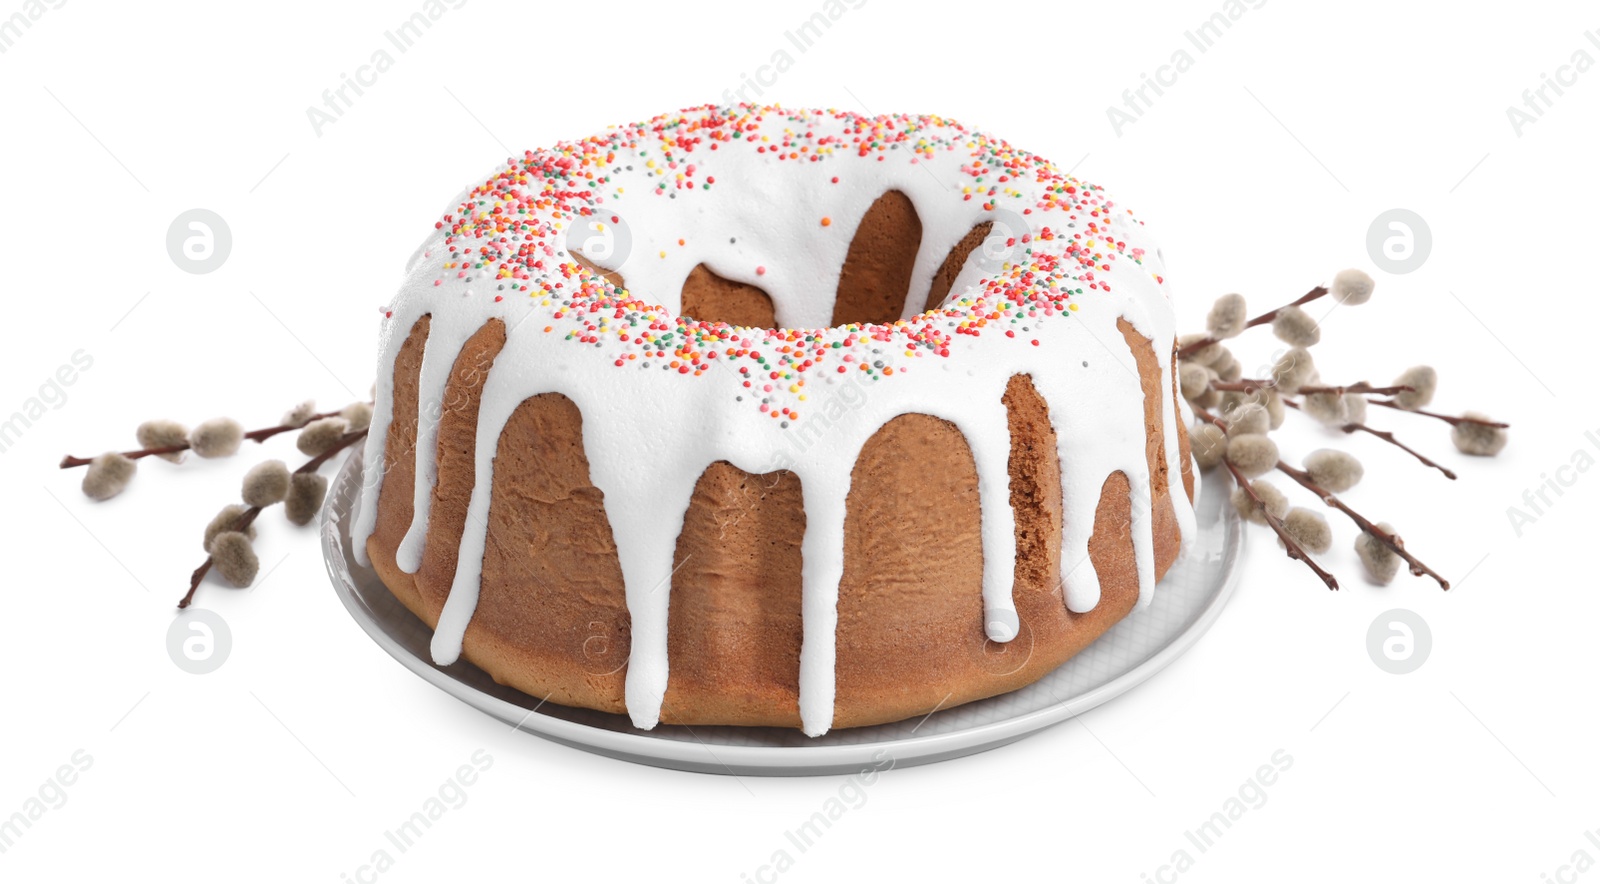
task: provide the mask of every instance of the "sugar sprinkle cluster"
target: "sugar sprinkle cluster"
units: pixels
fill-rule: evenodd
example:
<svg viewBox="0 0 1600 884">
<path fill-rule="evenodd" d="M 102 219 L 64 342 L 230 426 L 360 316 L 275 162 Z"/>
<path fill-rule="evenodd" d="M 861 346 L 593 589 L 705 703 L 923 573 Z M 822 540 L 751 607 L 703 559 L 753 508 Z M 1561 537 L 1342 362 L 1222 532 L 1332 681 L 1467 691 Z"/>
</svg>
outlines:
<svg viewBox="0 0 1600 884">
<path fill-rule="evenodd" d="M 911 371 L 915 360 L 948 356 L 957 335 L 1001 334 L 1038 347 L 1039 339 L 1028 333 L 1050 317 L 1078 309 L 1073 299 L 1110 288 L 1106 275 L 1121 257 L 1142 264 L 1143 252 L 1112 235 L 1113 204 L 1098 187 L 1062 173 L 1046 160 L 943 118 L 925 115 L 862 115 L 840 110 L 789 110 L 776 106 L 709 106 L 668 114 L 512 159 L 434 226 L 445 233 L 443 271 L 433 285 L 459 284 L 465 297 L 527 296 L 549 314 L 543 330 L 578 344 L 616 347 L 615 367 L 639 366 L 699 377 L 717 367 L 736 372 L 759 410 L 786 423 L 799 417 L 808 381 L 856 372 L 873 381 Z M 703 170 L 706 154 L 727 149 L 753 150 L 781 162 L 816 163 L 830 183 L 848 185 L 852 162 L 925 162 L 941 153 L 966 152 L 958 185 L 961 199 L 1027 217 L 1029 232 L 1006 243 L 1011 259 L 958 299 L 911 319 L 819 329 L 757 329 L 679 316 L 612 283 L 560 250 L 560 235 L 568 225 L 589 219 L 607 220 L 606 203 L 623 198 L 622 173 L 642 166 L 656 196 L 692 199 L 696 192 L 732 185 Z"/>
</svg>

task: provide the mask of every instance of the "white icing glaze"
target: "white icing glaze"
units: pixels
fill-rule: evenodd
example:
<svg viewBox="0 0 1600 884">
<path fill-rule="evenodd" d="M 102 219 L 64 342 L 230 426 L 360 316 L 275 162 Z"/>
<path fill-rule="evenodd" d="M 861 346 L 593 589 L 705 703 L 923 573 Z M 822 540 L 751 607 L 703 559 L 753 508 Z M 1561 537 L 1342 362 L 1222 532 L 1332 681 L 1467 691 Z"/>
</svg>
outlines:
<svg viewBox="0 0 1600 884">
<path fill-rule="evenodd" d="M 1087 549 L 1103 484 L 1116 471 L 1129 479 L 1141 605 L 1153 598 L 1155 566 L 1141 388 L 1136 362 L 1116 325 L 1122 317 L 1156 344 L 1170 497 L 1187 546 L 1195 517 L 1181 486 L 1171 353 L 1175 325 L 1159 258 L 1142 227 L 1086 186 L 999 142 L 936 119 L 916 119 L 918 139 L 860 155 L 848 138 L 863 121 L 851 115 L 745 108 L 745 137 L 664 153 L 660 120 L 723 117 L 728 109 L 698 109 L 523 158 L 543 169 L 567 156 L 562 189 L 588 194 L 547 201 L 515 219 L 535 229 L 507 232 L 489 212 L 510 185 L 538 194 L 539 176 L 473 189 L 469 218 L 451 215 L 417 253 L 381 336 L 376 407 L 367 445 L 363 489 L 352 532 L 359 561 L 375 525 L 385 438 L 393 410 L 393 362 L 415 321 L 432 316 L 420 374 L 413 519 L 396 555 L 402 570 L 419 568 L 436 478 L 438 418 L 455 358 L 468 338 L 492 317 L 505 321 L 508 338 L 485 381 L 477 423 L 475 477 L 455 577 L 431 645 L 436 663 L 453 663 L 477 605 L 498 441 L 514 410 L 531 395 L 560 392 L 579 407 L 592 483 L 602 491 L 623 575 L 632 633 L 625 693 L 630 717 L 642 729 L 656 725 L 668 678 L 667 615 L 676 543 L 694 485 L 707 466 L 721 459 L 754 474 L 787 468 L 800 478 L 807 525 L 803 541 L 800 712 L 806 734 L 823 734 L 833 722 L 837 606 L 851 470 L 866 440 L 896 415 L 918 412 L 949 420 L 963 433 L 976 463 L 982 522 L 984 622 L 991 639 L 1008 642 L 1019 630 L 1012 596 L 1016 529 L 1009 499 L 1010 428 L 1001 398 L 1012 375 L 1027 373 L 1048 407 L 1062 466 L 1064 595 L 1070 611 L 1092 610 L 1101 592 Z M 615 317 L 607 286 L 571 262 L 566 236 L 580 207 L 626 220 L 633 248 L 595 263 L 620 273 L 652 322 L 675 323 L 683 281 L 697 264 L 769 292 L 781 327 L 814 329 L 803 349 L 817 358 L 775 380 L 761 372 L 783 366 L 720 353 L 681 371 L 640 343 L 642 329 Z M 888 189 L 908 195 L 924 228 L 903 316 L 914 314 L 948 251 L 975 225 L 1003 210 L 1029 229 L 1031 241 L 1001 267 L 970 257 L 941 310 L 899 326 L 826 328 L 856 221 Z M 1057 284 L 1075 286 L 1066 310 L 1024 302 L 1027 318 L 1015 317 L 1020 298 Z M 945 330 L 982 319 L 978 334 L 949 334 L 940 347 L 904 338 L 905 328 Z M 739 331 L 748 346 L 723 340 L 712 347 L 777 353 L 787 342 Z M 463 266 L 460 257 L 488 244 L 501 254 L 483 266 Z M 785 141 L 820 159 L 777 159 Z M 877 120 L 879 141 L 908 127 Z M 774 420 L 768 412 L 791 406 L 801 416 Z M 1080 201 L 1055 201 L 1069 183 Z M 502 257 L 526 249 L 521 264 Z"/>
<path fill-rule="evenodd" d="M 431 328 L 420 369 L 419 389 L 430 394 L 437 392 L 437 398 L 425 398 L 420 401 L 414 460 L 413 521 L 397 548 L 396 559 L 399 568 L 409 574 L 420 570 L 438 468 L 436 453 L 439 427 L 446 409 L 463 407 L 463 403 L 445 401 L 447 383 L 458 354 L 476 328 L 468 329 L 454 323 L 444 323 L 439 327 Z"/>
</svg>

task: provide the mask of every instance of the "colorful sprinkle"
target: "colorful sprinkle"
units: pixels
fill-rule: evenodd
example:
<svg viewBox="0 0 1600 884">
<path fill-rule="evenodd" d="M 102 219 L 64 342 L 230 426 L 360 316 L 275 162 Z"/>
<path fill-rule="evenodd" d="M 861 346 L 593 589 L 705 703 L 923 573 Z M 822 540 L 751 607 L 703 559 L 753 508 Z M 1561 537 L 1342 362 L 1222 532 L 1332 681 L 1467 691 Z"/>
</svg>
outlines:
<svg viewBox="0 0 1600 884">
<path fill-rule="evenodd" d="M 1012 339 L 1080 306 L 1074 300 L 1111 287 L 1105 276 L 1119 258 L 1141 263 L 1145 254 L 1116 236 L 1126 215 L 1096 187 L 1058 171 L 1050 162 L 936 116 L 866 116 L 840 111 L 803 111 L 748 105 L 702 107 L 612 129 L 598 136 L 524 154 L 469 192 L 468 198 L 436 224 L 448 251 L 442 269 L 454 272 L 464 297 L 473 297 L 473 279 L 499 280 L 493 288 L 524 293 L 551 321 L 543 330 L 592 347 L 609 340 L 622 348 L 611 364 L 696 376 L 721 368 L 740 377 L 759 411 L 793 419 L 808 380 L 856 372 L 871 381 L 906 373 L 918 359 L 948 358 L 959 339 L 998 331 Z M 701 176 L 699 152 L 728 146 L 754 150 L 775 161 L 838 164 L 865 159 L 913 164 L 946 152 L 961 156 L 959 194 L 989 212 L 1004 209 L 1030 217 L 1030 232 L 1007 243 L 1013 257 L 958 298 L 912 319 L 820 329 L 753 329 L 685 319 L 619 288 L 588 268 L 560 258 L 564 232 L 598 214 L 600 206 L 624 192 L 611 177 L 621 166 L 648 171 L 655 195 L 691 200 L 718 182 L 713 175 Z M 831 216 L 820 217 L 821 227 L 831 227 Z"/>
</svg>

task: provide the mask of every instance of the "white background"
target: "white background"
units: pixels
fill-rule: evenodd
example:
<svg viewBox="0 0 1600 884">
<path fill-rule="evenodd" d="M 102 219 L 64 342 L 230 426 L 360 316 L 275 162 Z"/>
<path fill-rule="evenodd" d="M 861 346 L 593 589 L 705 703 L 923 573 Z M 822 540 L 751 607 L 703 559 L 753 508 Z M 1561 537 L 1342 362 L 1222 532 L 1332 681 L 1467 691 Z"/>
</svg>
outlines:
<svg viewBox="0 0 1600 884">
<path fill-rule="evenodd" d="M 476 0 L 448 12 L 319 138 L 305 115 L 421 3 L 323 4 L 71 3 L 47 11 L 0 55 L 6 273 L 0 416 L 20 407 L 79 349 L 94 363 L 1 457 L 5 550 L 0 818 L 16 811 L 80 748 L 94 763 L 0 858 L 5 881 L 88 880 L 153 868 L 172 880 L 345 880 L 478 749 L 494 766 L 380 881 L 645 877 L 744 882 L 781 847 L 795 856 L 784 881 L 1005 877 L 1143 882 L 1184 847 L 1195 864 L 1177 880 L 1600 881 L 1600 871 L 1560 871 L 1600 825 L 1600 779 L 1594 748 L 1597 474 L 1584 474 L 1518 536 L 1505 512 L 1600 432 L 1591 379 L 1597 70 L 1584 74 L 1518 137 L 1505 110 L 1582 47 L 1600 18 L 1578 3 L 1469 8 L 1383 2 L 1269 3 L 1251 9 L 1204 55 L 1183 38 L 1222 3 L 902 4 L 873 0 L 845 15 L 805 54 L 783 38 L 822 3 L 569 4 L 558 14 Z M 1239 592 L 1211 633 L 1169 671 L 1112 704 L 998 752 L 887 774 L 805 854 L 782 837 L 839 792 L 841 779 L 733 779 L 632 766 L 547 743 L 472 711 L 400 668 L 351 621 L 329 588 L 314 535 L 267 514 L 258 545 L 267 575 L 248 593 L 207 583 L 199 599 L 232 625 L 233 654 L 215 674 L 190 676 L 168 660 L 164 636 L 200 550 L 199 529 L 260 457 L 299 461 L 288 436 L 228 461 L 144 462 L 129 492 L 105 505 L 86 500 L 58 458 L 128 446 L 141 419 L 232 416 L 256 427 L 308 395 L 335 408 L 368 390 L 379 309 L 446 200 L 509 153 L 722 96 L 782 48 L 795 62 L 762 96 L 795 106 L 940 113 L 1000 135 L 1106 187 L 1161 236 L 1187 328 L 1197 328 L 1212 297 L 1238 290 L 1264 311 L 1354 264 L 1378 277 L 1374 300 L 1330 315 L 1318 355 L 1327 379 L 1385 381 L 1416 361 L 1441 368 L 1440 410 L 1482 409 L 1515 424 L 1507 453 L 1487 462 L 1456 454 L 1443 424 L 1375 410 L 1373 417 L 1463 474 L 1453 484 L 1378 443 L 1299 429 L 1282 438 L 1289 459 L 1332 440 L 1364 458 L 1369 478 L 1346 499 L 1401 528 L 1412 549 L 1459 584 L 1450 594 L 1405 575 L 1385 589 L 1362 580 L 1343 520 L 1328 562 L 1347 587 L 1332 595 L 1256 528 Z M 176 214 L 197 206 L 217 211 L 232 228 L 233 253 L 217 272 L 191 276 L 168 259 L 164 235 Z M 1433 629 L 1432 657 L 1413 675 L 1386 675 L 1366 655 L 1368 624 L 1395 606 L 1417 611 Z M 1395 206 L 1426 218 L 1435 246 L 1419 271 L 1385 274 L 1366 253 L 1368 224 Z M 1294 765 L 1209 852 L 1184 839 L 1281 748 Z M 1195 66 L 1118 137 L 1105 112 L 1181 47 Z M 1258 331 L 1237 348 L 1257 360 L 1276 346 Z"/>
</svg>

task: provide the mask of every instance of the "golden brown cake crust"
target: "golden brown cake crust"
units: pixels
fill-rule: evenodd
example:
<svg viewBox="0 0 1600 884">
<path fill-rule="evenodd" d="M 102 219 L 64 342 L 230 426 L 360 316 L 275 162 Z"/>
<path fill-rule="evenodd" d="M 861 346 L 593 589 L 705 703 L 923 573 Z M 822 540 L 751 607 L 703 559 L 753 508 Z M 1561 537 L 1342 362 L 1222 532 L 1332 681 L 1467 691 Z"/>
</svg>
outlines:
<svg viewBox="0 0 1600 884">
<path fill-rule="evenodd" d="M 681 662 L 670 666 L 661 720 L 684 723 L 737 722 L 758 710 L 763 723 L 800 727 L 798 662 L 801 643 L 801 546 L 805 525 L 799 478 L 785 470 L 755 476 L 722 461 L 710 465 L 697 482 L 676 551 L 669 609 L 668 660 Z"/>
<path fill-rule="evenodd" d="M 898 720 L 1020 688 L 1080 651 L 1132 610 L 1139 594 L 1131 531 L 1154 529 L 1158 578 L 1176 559 L 1179 541 L 1163 449 L 1161 374 L 1152 344 L 1123 321 L 1120 328 L 1138 366 L 1147 405 L 1144 430 L 1152 482 L 1148 513 L 1134 520 L 1127 477 L 1113 473 L 1102 487 L 1089 554 L 1103 586 L 1100 605 L 1082 615 L 1066 610 L 1060 584 L 1062 521 L 1060 466 L 1047 406 L 1026 375 L 1013 376 L 1004 397 L 1013 445 L 1009 465 L 1017 544 L 1014 599 L 1021 624 L 1020 637 L 1004 645 L 990 641 L 983 630 L 982 566 L 976 469 L 967 443 L 955 426 L 927 415 L 907 414 L 888 422 L 866 443 L 854 467 L 847 505 L 844 576 L 838 594 L 835 728 Z M 623 582 L 602 493 L 590 483 L 579 409 L 563 396 L 545 393 L 519 405 L 498 442 L 479 604 L 465 635 L 463 654 L 498 681 L 552 702 L 622 713 L 630 631 Z M 783 471 L 756 476 L 720 462 L 708 465 L 696 486 L 679 539 L 669 609 L 669 682 L 660 717 L 665 723 L 798 726 L 801 544 L 805 525 L 799 478 Z M 414 576 L 396 567 L 394 553 L 411 520 L 418 377 L 429 325 L 426 316 L 413 327 L 394 364 L 394 419 L 389 426 L 376 529 L 366 548 L 378 573 L 399 599 L 430 626 L 436 625 L 449 586 L 472 485 L 476 418 L 484 376 L 506 338 L 498 320 L 484 326 L 457 357 L 446 391 L 436 454 L 439 466 L 422 569 Z"/>
</svg>

